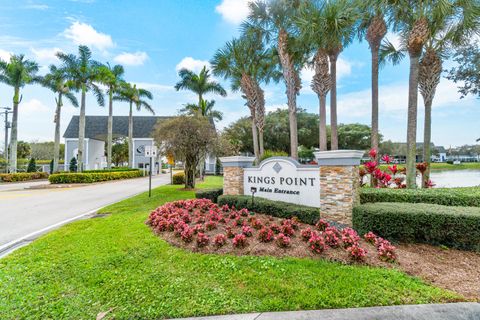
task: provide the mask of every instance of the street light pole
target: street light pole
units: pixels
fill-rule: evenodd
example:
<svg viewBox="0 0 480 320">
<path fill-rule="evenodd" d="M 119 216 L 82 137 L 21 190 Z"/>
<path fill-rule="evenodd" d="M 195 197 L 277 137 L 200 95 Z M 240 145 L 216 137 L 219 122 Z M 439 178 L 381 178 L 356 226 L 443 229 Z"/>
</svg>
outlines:
<svg viewBox="0 0 480 320">
<path fill-rule="evenodd" d="M 8 143 L 8 130 L 10 126 L 8 119 L 8 114 L 11 113 L 12 113 L 12 111 L 8 111 L 12 109 L 8 107 L 3 107 L 0 109 L 4 109 L 5 122 L 4 127 L 5 125 L 5 137 L 4 154 L 6 162 L 6 172 L 8 173 L 9 156 Z"/>
</svg>

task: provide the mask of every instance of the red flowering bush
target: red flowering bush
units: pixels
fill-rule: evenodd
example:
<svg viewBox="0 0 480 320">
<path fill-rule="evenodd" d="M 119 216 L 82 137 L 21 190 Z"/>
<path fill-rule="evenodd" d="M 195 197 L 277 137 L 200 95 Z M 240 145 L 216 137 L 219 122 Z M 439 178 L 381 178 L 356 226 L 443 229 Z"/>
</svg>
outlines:
<svg viewBox="0 0 480 320">
<path fill-rule="evenodd" d="M 217 229 L 217 223 L 214 221 L 208 221 L 205 225 L 206 230 L 210 231 L 216 229 Z"/>
<path fill-rule="evenodd" d="M 351 246 L 346 249 L 349 254 L 350 258 L 356 261 L 363 261 L 367 253 L 368 252 L 364 249 L 360 247 L 358 243 L 355 243 L 355 244 Z"/>
<path fill-rule="evenodd" d="M 329 222 L 324 219 L 320 219 L 315 226 L 319 231 L 323 231 L 328 227 L 330 226 Z"/>
<path fill-rule="evenodd" d="M 299 230 L 299 223 L 298 218 L 294 217 L 291 219 L 287 219 L 282 222 L 282 225 L 287 225 L 291 226 L 294 230 Z"/>
<path fill-rule="evenodd" d="M 237 226 L 243 226 L 245 223 L 244 219 L 243 219 L 239 217 L 234 220 L 234 224 Z"/>
<path fill-rule="evenodd" d="M 217 234 L 214 239 L 214 244 L 217 248 L 221 247 L 225 245 L 227 241 L 227 237 L 223 234 Z"/>
<path fill-rule="evenodd" d="M 189 226 L 185 223 L 186 222 L 181 221 L 175 226 L 174 230 L 174 234 L 176 237 L 180 237 L 185 228 Z"/>
<path fill-rule="evenodd" d="M 291 238 L 288 236 L 282 233 L 280 233 L 275 239 L 277 246 L 281 247 L 282 248 L 286 248 L 290 246 L 291 242 Z"/>
<path fill-rule="evenodd" d="M 378 255 L 381 260 L 389 262 L 394 262 L 397 260 L 397 256 L 395 251 L 396 247 L 392 245 L 391 245 L 389 241 L 383 240 L 380 244 L 377 249 Z"/>
<path fill-rule="evenodd" d="M 251 223 L 251 225 L 254 229 L 259 230 L 263 228 L 263 225 L 261 221 L 257 219 L 254 219 Z"/>
<path fill-rule="evenodd" d="M 277 234 L 281 232 L 281 230 L 280 226 L 279 226 L 276 224 L 272 224 L 271 223 L 270 228 L 274 234 Z"/>
<path fill-rule="evenodd" d="M 197 247 L 204 247 L 208 245 L 210 241 L 210 240 L 209 236 L 201 232 L 200 231 L 197 235 L 196 244 L 197 242 Z"/>
<path fill-rule="evenodd" d="M 283 224 L 280 228 L 281 233 L 282 233 L 289 236 L 293 236 L 295 232 L 294 228 L 293 227 L 290 223 L 283 223 Z"/>
<path fill-rule="evenodd" d="M 191 228 L 187 226 L 187 228 L 186 226 L 181 234 L 181 239 L 186 243 L 188 243 L 192 241 L 193 239 L 194 232 L 193 228 Z"/>
<path fill-rule="evenodd" d="M 264 228 L 261 229 L 258 234 L 258 238 L 260 241 L 265 243 L 273 241 L 274 237 L 274 234 L 272 230 L 264 227 Z"/>
<path fill-rule="evenodd" d="M 181 219 L 184 221 L 182 222 L 189 223 L 191 222 L 191 218 L 190 214 L 186 213 L 184 213 L 181 217 Z"/>
<path fill-rule="evenodd" d="M 193 228 L 193 230 L 194 234 L 198 234 L 200 232 L 205 232 L 205 228 L 203 224 L 196 224 Z"/>
<path fill-rule="evenodd" d="M 167 231 L 168 225 L 168 221 L 164 219 L 160 219 L 162 220 L 159 220 L 155 227 L 155 231 L 158 232 L 162 232 Z"/>
<path fill-rule="evenodd" d="M 308 228 L 301 230 L 301 237 L 303 241 L 307 241 L 311 238 L 312 234 L 312 231 L 310 227 L 308 227 Z"/>
<path fill-rule="evenodd" d="M 374 243 L 375 245 L 375 242 L 377 238 L 377 237 L 374 233 L 370 231 L 371 232 L 366 233 L 364 236 L 364 240 L 369 243 L 373 245 Z"/>
<path fill-rule="evenodd" d="M 243 234 L 237 234 L 233 239 L 233 246 L 236 248 L 243 248 L 247 246 L 248 244 L 247 237 Z"/>
<path fill-rule="evenodd" d="M 315 253 L 319 254 L 325 251 L 327 247 L 326 247 L 325 243 L 324 238 L 316 233 L 312 233 L 312 235 L 308 242 L 309 248 Z"/>
<path fill-rule="evenodd" d="M 244 217 L 247 217 L 249 214 L 249 210 L 245 208 L 244 208 L 240 210 L 239 209 L 239 214 Z"/>
<path fill-rule="evenodd" d="M 251 237 L 253 235 L 252 228 L 251 228 L 248 226 L 243 226 L 242 229 L 242 234 L 243 234 L 248 237 Z"/>
<path fill-rule="evenodd" d="M 325 229 L 325 230 L 322 234 L 325 242 L 329 247 L 334 248 L 338 247 L 340 243 L 340 240 L 338 236 L 338 230 L 334 227 L 329 227 Z"/>
<path fill-rule="evenodd" d="M 342 229 L 342 240 L 344 248 L 348 248 L 356 244 L 357 244 L 360 239 L 356 231 L 351 228 L 347 228 L 349 227 Z"/>
<path fill-rule="evenodd" d="M 226 236 L 229 238 L 233 238 L 235 237 L 235 233 L 233 231 L 232 227 L 226 227 L 225 229 L 226 233 Z"/>
</svg>

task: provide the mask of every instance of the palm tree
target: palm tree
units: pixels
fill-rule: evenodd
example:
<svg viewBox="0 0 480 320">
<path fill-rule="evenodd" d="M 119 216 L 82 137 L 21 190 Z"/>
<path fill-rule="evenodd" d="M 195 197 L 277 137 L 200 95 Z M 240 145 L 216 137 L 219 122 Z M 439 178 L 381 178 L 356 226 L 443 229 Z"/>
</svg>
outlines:
<svg viewBox="0 0 480 320">
<path fill-rule="evenodd" d="M 301 80 L 299 74 L 302 67 L 306 59 L 306 53 L 294 36 L 294 23 L 296 14 L 300 5 L 300 1 L 281 0 L 272 1 L 264 0 L 259 0 L 249 3 L 250 11 L 247 22 L 243 24 L 244 33 L 249 34 L 262 34 L 266 43 L 272 43 L 276 48 L 282 71 L 283 77 L 286 87 L 287 101 L 289 113 L 290 141 L 290 156 L 296 159 L 298 158 L 298 139 L 297 116 L 297 96 L 301 88 Z"/>
<path fill-rule="evenodd" d="M 129 167 L 133 167 L 133 105 L 134 105 L 139 112 L 142 108 L 154 114 L 156 114 L 151 106 L 146 100 L 147 99 L 152 100 L 153 96 L 151 92 L 141 88 L 137 88 L 136 84 L 125 83 L 120 86 L 113 97 L 113 100 L 126 102 L 129 103 L 129 110 L 128 133 L 128 137 L 129 157 L 128 164 L 129 162 Z"/>
<path fill-rule="evenodd" d="M 81 99 L 79 123 L 79 130 L 77 171 L 83 171 L 84 145 L 85 135 L 85 120 L 86 98 L 86 94 L 88 91 L 92 91 L 96 97 L 97 101 L 100 106 L 104 106 L 104 99 L 102 91 L 97 85 L 101 77 L 100 63 L 93 60 L 91 50 L 86 46 L 82 45 L 78 47 L 78 56 L 73 54 L 57 53 L 57 57 L 63 62 L 63 67 L 66 71 L 69 79 L 68 84 L 77 90 L 81 90 Z"/>
<path fill-rule="evenodd" d="M 49 69 L 49 73 L 44 76 L 41 82 L 42 86 L 52 91 L 58 97 L 55 97 L 56 107 L 54 121 L 55 125 L 54 144 L 53 172 L 58 171 L 60 148 L 60 133 L 61 111 L 63 104 L 63 97 L 67 98 L 71 102 L 73 106 L 78 107 L 78 100 L 72 92 L 68 82 L 66 70 L 58 67 L 54 65 L 50 65 Z"/>
<path fill-rule="evenodd" d="M 211 77 L 209 70 L 204 66 L 199 74 L 187 69 L 182 69 L 178 72 L 181 79 L 175 86 L 176 91 L 183 90 L 188 90 L 193 92 L 198 95 L 198 105 L 200 106 L 203 100 L 203 96 L 208 93 L 218 94 L 224 97 L 228 94 L 223 87 L 218 83 L 210 79 Z"/>
<path fill-rule="evenodd" d="M 388 0 L 367 0 L 359 2 L 359 8 L 362 13 L 361 23 L 358 29 L 360 39 L 365 38 L 369 44 L 371 55 L 371 95 L 372 103 L 371 126 L 371 148 L 378 151 L 379 147 L 379 80 L 379 51 L 383 40 L 387 33 L 387 24 L 384 17 L 388 14 Z"/>
<path fill-rule="evenodd" d="M 313 65 L 314 75 L 311 84 L 312 90 L 317 94 L 319 101 L 319 148 L 322 152 L 327 150 L 327 136 L 326 113 L 326 97 L 331 87 L 331 79 L 329 71 L 329 62 L 323 35 L 323 21 L 322 12 L 325 7 L 325 3 L 318 1 L 306 1 L 301 6 L 296 20 L 296 24 L 300 34 L 300 40 L 311 46 L 314 54 L 311 64 Z"/>
<path fill-rule="evenodd" d="M 124 82 L 123 76 L 124 74 L 124 68 L 120 65 L 115 65 L 112 68 L 108 62 L 107 64 L 100 67 L 101 71 L 100 82 L 108 87 L 107 91 L 109 98 L 109 112 L 107 130 L 108 131 L 107 138 L 107 166 L 110 170 L 112 163 L 112 157 L 113 135 L 113 95 L 117 92 Z"/>
<path fill-rule="evenodd" d="M 24 55 L 12 55 L 8 63 L 0 59 L 0 82 L 4 83 L 14 88 L 13 105 L 13 110 L 10 146 L 10 159 L 9 164 L 11 172 L 16 172 L 17 168 L 17 153 L 18 131 L 18 107 L 22 99 L 20 92 L 20 89 L 24 87 L 27 84 L 35 83 L 40 81 L 40 77 L 35 74 L 39 71 L 39 67 L 37 63 L 31 60 L 25 59 Z"/>
<path fill-rule="evenodd" d="M 416 1 L 402 0 L 395 0 L 395 6 L 392 6 L 392 14 L 394 29 L 400 33 L 403 42 L 403 46 L 409 55 L 410 66 L 409 77 L 408 114 L 407 129 L 407 162 L 406 160 L 407 172 L 406 183 L 408 188 L 416 188 L 416 136 L 417 122 L 420 61 L 424 47 L 432 33 L 432 27 L 443 24 L 447 21 L 451 21 L 455 16 L 456 11 L 454 7 L 456 4 L 467 3 L 462 0 L 420 0 Z"/>
<path fill-rule="evenodd" d="M 231 89 L 235 92 L 240 90 L 250 112 L 252 124 L 252 133 L 255 157 L 258 161 L 263 154 L 263 131 L 265 119 L 265 103 L 264 92 L 259 83 L 269 83 L 270 80 L 279 81 L 280 74 L 276 67 L 276 60 L 277 56 L 273 49 L 264 49 L 262 41 L 258 41 L 258 37 L 245 35 L 239 39 L 235 39 L 226 43 L 224 47 L 218 50 L 211 61 L 212 68 L 215 75 L 231 80 Z"/>
<path fill-rule="evenodd" d="M 220 121 L 224 118 L 222 112 L 213 109 L 215 104 L 215 100 L 202 100 L 199 105 L 191 103 L 185 105 L 179 112 L 184 113 L 195 116 L 196 115 L 201 115 L 201 116 L 213 119 L 216 121 Z"/>
<path fill-rule="evenodd" d="M 351 43 L 354 37 L 356 29 L 356 25 L 358 20 L 358 11 L 356 8 L 355 1 L 349 0 L 338 0 L 336 1 L 327 1 L 322 12 L 322 36 L 324 37 L 325 49 L 330 61 L 330 73 L 331 79 L 330 100 L 331 144 L 331 150 L 338 150 L 337 109 L 337 61 L 339 56 L 343 49 Z"/>
</svg>

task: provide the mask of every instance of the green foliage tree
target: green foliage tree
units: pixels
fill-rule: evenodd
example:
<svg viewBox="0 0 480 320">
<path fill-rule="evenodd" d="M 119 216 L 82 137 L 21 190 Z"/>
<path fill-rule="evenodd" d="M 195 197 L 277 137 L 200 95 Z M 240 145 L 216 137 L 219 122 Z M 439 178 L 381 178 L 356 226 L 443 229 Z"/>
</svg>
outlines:
<svg viewBox="0 0 480 320">
<path fill-rule="evenodd" d="M 113 141 L 112 152 L 112 163 L 116 165 L 114 166 L 119 166 L 129 161 L 129 147 L 128 140 L 123 138 L 119 139 Z"/>
<path fill-rule="evenodd" d="M 77 172 L 78 168 L 78 163 L 76 157 L 72 157 L 71 161 L 70 159 L 69 167 L 69 171 L 72 172 Z"/>
<path fill-rule="evenodd" d="M 16 172 L 17 168 L 17 154 L 18 132 L 18 107 L 22 99 L 20 91 L 25 85 L 39 82 L 41 78 L 37 76 L 37 74 L 39 67 L 37 63 L 31 60 L 25 59 L 24 55 L 12 55 L 9 61 L 7 62 L 0 59 L 0 82 L 12 87 L 14 88 L 13 103 L 13 109 L 11 129 L 10 150 L 10 155 L 9 164 L 11 172 Z"/>
<path fill-rule="evenodd" d="M 470 94 L 480 98 L 480 49 L 476 43 L 470 43 L 457 47 L 452 58 L 458 64 L 448 71 L 447 79 L 452 80 L 456 83 L 461 84 L 458 88 L 459 92 L 463 98 Z M 478 138 L 477 142 L 480 141 Z"/>
<path fill-rule="evenodd" d="M 31 149 L 31 157 L 34 157 L 35 159 L 42 160 L 52 159 L 54 158 L 54 154 L 56 154 L 55 147 L 55 142 L 51 141 L 49 142 L 30 142 L 29 145 Z M 63 144 L 59 144 L 58 149 L 58 156 L 59 160 L 64 158 L 65 145 Z M 56 171 L 59 169 L 55 170 Z"/>
<path fill-rule="evenodd" d="M 26 159 L 30 157 L 32 153 L 32 150 L 30 144 L 24 141 L 18 141 L 17 146 L 17 152 L 16 154 L 18 159 Z"/>
<path fill-rule="evenodd" d="M 371 147 L 371 137 L 372 129 L 367 125 L 354 123 L 352 124 L 339 124 L 338 130 L 339 148 L 342 149 L 367 150 Z M 379 133 L 379 141 L 381 141 L 382 137 Z"/>
<path fill-rule="evenodd" d="M 103 85 L 107 86 L 107 93 L 109 97 L 109 112 L 107 126 L 107 166 L 110 170 L 112 163 L 112 156 L 113 134 L 113 98 L 115 93 L 120 90 L 121 87 L 125 82 L 123 78 L 124 72 L 124 68 L 120 65 L 115 65 L 112 68 L 108 62 L 107 64 L 100 67 L 100 81 Z"/>
<path fill-rule="evenodd" d="M 102 91 L 97 84 L 99 82 L 101 74 L 100 69 L 100 63 L 92 59 L 92 51 L 86 46 L 82 45 L 78 47 L 78 56 L 73 54 L 57 53 L 58 59 L 63 63 L 62 67 L 68 75 L 68 85 L 75 89 L 81 91 L 81 98 L 79 124 L 78 157 L 77 171 L 83 171 L 83 166 L 85 130 L 86 93 L 89 91 L 93 92 L 96 97 L 97 102 L 100 106 L 104 106 L 104 97 Z"/>
<path fill-rule="evenodd" d="M 128 159 L 129 167 L 132 168 L 133 166 L 133 107 L 134 104 L 138 112 L 143 108 L 153 114 L 155 113 L 151 105 L 146 101 L 154 98 L 151 92 L 147 90 L 141 88 L 137 88 L 136 84 L 133 85 L 129 83 L 123 83 L 119 89 L 115 93 L 113 100 L 121 101 L 129 103 L 129 112 L 128 133 L 128 137 L 129 155 Z"/>
<path fill-rule="evenodd" d="M 180 111 L 181 113 L 189 115 L 200 115 L 204 117 L 213 119 L 215 121 L 221 121 L 223 118 L 223 113 L 217 110 L 214 110 L 215 100 L 206 101 L 208 100 L 202 100 L 199 105 L 190 103 L 185 105 Z"/>
<path fill-rule="evenodd" d="M 75 107 L 78 107 L 78 101 L 74 94 L 71 91 L 72 87 L 72 83 L 67 81 L 68 74 L 65 68 L 59 68 L 54 65 L 50 65 L 49 72 L 42 78 L 41 85 L 51 91 L 58 96 L 56 98 L 55 96 L 56 108 L 54 120 L 55 126 L 53 154 L 45 157 L 34 155 L 39 159 L 48 159 L 53 157 L 53 172 L 58 171 L 58 167 L 60 156 L 60 135 L 61 109 L 63 106 L 63 97 L 67 98 L 70 103 Z"/>
<path fill-rule="evenodd" d="M 34 172 L 38 171 L 36 169 L 36 162 L 35 158 L 32 157 L 29 161 L 27 168 L 27 172 Z"/>
<path fill-rule="evenodd" d="M 216 133 L 210 122 L 203 117 L 180 116 L 169 120 L 161 122 L 156 126 L 153 136 L 156 142 L 160 147 L 162 154 L 173 154 L 176 159 L 184 163 L 185 171 L 185 189 L 191 189 L 195 188 L 195 173 L 200 161 L 204 158 L 208 151 L 213 149 L 215 145 Z"/>
</svg>

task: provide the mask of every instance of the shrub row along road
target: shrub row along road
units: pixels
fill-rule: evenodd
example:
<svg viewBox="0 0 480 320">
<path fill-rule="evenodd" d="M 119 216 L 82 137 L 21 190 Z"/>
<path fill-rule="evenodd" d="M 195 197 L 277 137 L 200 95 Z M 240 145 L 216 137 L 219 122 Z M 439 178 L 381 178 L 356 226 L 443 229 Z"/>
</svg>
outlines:
<svg viewBox="0 0 480 320">
<path fill-rule="evenodd" d="M 38 186 L 49 182 L 35 182 L 8 184 L 0 184 L 0 255 L 13 246 L 19 245 L 34 239 L 39 231 L 44 231 L 48 228 L 75 218 L 109 204 L 148 190 L 148 178 L 137 178 L 96 184 L 85 186 L 70 187 L 53 189 L 25 189 L 34 186 Z M 170 178 L 168 174 L 152 177 L 152 188 L 170 183 Z"/>
</svg>

